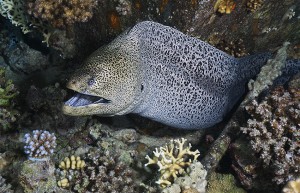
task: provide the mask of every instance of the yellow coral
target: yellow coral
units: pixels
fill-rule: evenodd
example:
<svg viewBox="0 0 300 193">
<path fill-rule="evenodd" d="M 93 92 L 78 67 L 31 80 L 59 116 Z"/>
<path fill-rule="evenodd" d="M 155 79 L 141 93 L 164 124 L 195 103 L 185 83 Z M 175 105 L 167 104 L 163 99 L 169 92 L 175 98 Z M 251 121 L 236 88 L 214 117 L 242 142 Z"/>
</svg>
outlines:
<svg viewBox="0 0 300 193">
<path fill-rule="evenodd" d="M 297 179 L 289 182 L 288 182 L 286 186 L 283 188 L 282 192 L 285 193 L 300 193 L 300 178 Z"/>
<path fill-rule="evenodd" d="M 58 181 L 58 186 L 64 188 L 69 187 L 69 182 L 67 178 L 65 178 L 63 179 Z"/>
<path fill-rule="evenodd" d="M 179 139 L 171 140 L 169 144 L 168 144 L 164 147 L 156 148 L 154 152 L 153 150 L 154 156 L 152 160 L 147 154 L 146 159 L 148 159 L 148 163 L 144 165 L 147 166 L 151 164 L 156 164 L 159 166 L 159 170 L 161 174 L 160 178 L 159 179 L 156 183 L 160 185 L 163 189 L 164 188 L 169 185 L 180 175 L 185 173 L 185 169 L 194 161 L 197 160 L 197 159 L 200 154 L 198 150 L 194 151 L 191 151 L 191 144 L 188 145 L 188 147 L 184 148 L 184 145 L 187 140 L 183 138 L 181 140 Z"/>
<path fill-rule="evenodd" d="M 235 9 L 236 3 L 235 4 L 234 0 L 217 0 L 216 4 L 215 2 L 214 10 L 215 12 L 218 11 L 218 12 L 223 14 L 224 13 L 229 14 Z"/>
<path fill-rule="evenodd" d="M 62 160 L 59 165 L 59 169 L 60 168 L 64 170 L 67 170 L 71 168 L 71 169 L 75 170 L 73 169 L 80 169 L 84 167 L 85 167 L 85 161 L 80 159 L 80 157 L 79 156 L 75 157 L 73 154 L 70 158 L 68 157 L 65 158 L 63 162 Z"/>
</svg>

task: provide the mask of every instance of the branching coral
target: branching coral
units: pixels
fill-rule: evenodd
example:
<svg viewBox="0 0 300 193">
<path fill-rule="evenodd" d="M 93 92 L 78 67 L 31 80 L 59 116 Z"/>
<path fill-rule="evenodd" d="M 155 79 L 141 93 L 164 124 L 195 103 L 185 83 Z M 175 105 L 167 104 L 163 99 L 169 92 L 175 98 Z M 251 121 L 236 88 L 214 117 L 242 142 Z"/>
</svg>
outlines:
<svg viewBox="0 0 300 193">
<path fill-rule="evenodd" d="M 159 166 L 159 170 L 161 174 L 160 178 L 159 179 L 156 183 L 158 183 L 161 187 L 165 188 L 167 186 L 172 184 L 172 183 L 177 177 L 186 173 L 186 169 L 193 161 L 197 160 L 197 159 L 200 154 L 198 150 L 194 151 L 191 151 L 191 144 L 188 145 L 188 147 L 184 147 L 184 145 L 187 140 L 183 138 L 181 140 L 179 139 L 171 140 L 169 144 L 168 144 L 164 147 L 160 147 L 160 149 L 156 148 L 153 152 L 154 153 L 154 157 L 152 160 L 147 154 L 146 159 L 148 159 L 148 163 L 144 165 L 147 166 L 152 164 L 156 164 Z"/>
<path fill-rule="evenodd" d="M 18 92 L 15 87 L 11 80 L 7 80 L 5 77 L 5 68 L 1 68 L 0 66 L 0 107 L 6 107 L 10 106 L 10 103 L 11 99 L 15 97 L 18 93 Z"/>
<path fill-rule="evenodd" d="M 19 113 L 18 111 L 14 109 L 14 104 L 12 100 L 16 97 L 19 93 L 14 85 L 11 80 L 6 79 L 5 74 L 5 68 L 0 68 L 0 132 L 5 131 L 11 128 L 12 128 L 13 123 L 16 122 L 18 115 L 19 117 Z"/>
<path fill-rule="evenodd" d="M 97 4 L 98 0 L 63 0 L 59 1 L 55 0 L 28 0 L 27 4 L 28 8 L 28 13 L 34 17 L 40 20 L 47 22 L 56 28 L 65 28 L 72 25 L 77 22 L 86 22 L 91 18 L 93 14 L 93 10 Z"/>
<path fill-rule="evenodd" d="M 249 135 L 252 147 L 259 155 L 262 160 L 264 165 L 270 167 L 275 175 L 273 179 L 278 184 L 284 183 L 290 180 L 294 179 L 300 175 L 300 90 L 299 86 L 295 88 L 284 89 L 281 85 L 272 91 L 270 96 L 266 97 L 260 104 L 255 99 L 246 109 L 252 117 L 248 121 L 247 127 L 242 127 L 243 132 Z"/>
<path fill-rule="evenodd" d="M 32 160 L 36 160 L 40 161 L 41 160 L 45 160 L 49 159 L 49 156 L 54 153 L 54 149 L 56 148 L 56 138 L 53 132 L 51 135 L 48 131 L 38 130 L 34 130 L 32 134 L 32 135 L 28 133 L 24 135 L 24 142 L 26 143 L 25 147 L 24 145 L 25 153 L 29 155 L 29 159 Z"/>
<path fill-rule="evenodd" d="M 57 174 L 61 180 L 57 183 L 62 187 L 69 187 L 72 191 L 79 192 L 118 192 L 122 193 L 133 192 L 137 192 L 137 186 L 133 180 L 135 175 L 134 171 L 125 164 L 118 160 L 118 155 L 112 155 L 107 151 L 105 153 L 98 149 L 92 149 L 86 156 L 83 163 L 80 159 L 80 165 L 84 163 L 84 167 L 77 167 L 77 165 L 75 169 L 72 169 L 72 158 L 69 160 L 70 164 L 67 164 L 68 160 L 64 161 L 65 165 L 60 164 L 60 168 L 66 168 L 62 170 L 58 170 Z M 67 165 L 70 165 L 70 168 L 66 170 Z M 76 157 L 76 166 L 78 161 Z"/>
</svg>

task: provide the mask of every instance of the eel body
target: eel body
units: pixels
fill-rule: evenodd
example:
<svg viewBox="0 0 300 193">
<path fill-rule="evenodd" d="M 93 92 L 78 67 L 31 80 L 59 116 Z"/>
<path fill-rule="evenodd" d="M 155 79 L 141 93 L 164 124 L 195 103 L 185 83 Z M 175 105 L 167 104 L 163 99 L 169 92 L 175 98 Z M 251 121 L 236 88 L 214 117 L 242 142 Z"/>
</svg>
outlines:
<svg viewBox="0 0 300 193">
<path fill-rule="evenodd" d="M 140 115 L 176 128 L 187 129 L 198 129 L 210 127 L 221 121 L 224 117 L 233 107 L 243 94 L 247 81 L 258 73 L 261 67 L 272 56 L 268 54 L 260 54 L 237 59 L 198 39 L 188 36 L 173 28 L 154 22 L 146 21 L 137 24 L 119 36 L 109 44 L 98 49 L 87 59 L 82 67 L 75 72 L 66 86 L 78 93 L 63 104 L 63 113 L 75 116 L 97 114 L 101 116 L 109 116 L 135 113 Z"/>
</svg>

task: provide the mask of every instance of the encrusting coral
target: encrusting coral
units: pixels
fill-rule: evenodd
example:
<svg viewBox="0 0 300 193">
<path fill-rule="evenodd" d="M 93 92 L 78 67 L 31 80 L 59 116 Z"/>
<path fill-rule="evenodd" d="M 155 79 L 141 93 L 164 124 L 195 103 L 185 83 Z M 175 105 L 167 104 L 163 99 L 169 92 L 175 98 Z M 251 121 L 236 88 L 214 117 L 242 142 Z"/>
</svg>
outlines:
<svg viewBox="0 0 300 193">
<path fill-rule="evenodd" d="M 183 137 L 180 141 L 180 139 L 171 140 L 165 147 L 156 148 L 153 152 L 155 157 L 151 158 L 147 155 L 146 158 L 149 162 L 144 165 L 147 166 L 152 164 L 156 164 L 159 166 L 160 176 L 159 180 L 156 183 L 160 185 L 163 188 L 167 187 L 167 186 L 172 184 L 177 177 L 186 173 L 187 167 L 191 165 L 197 159 L 200 154 L 198 150 L 194 151 L 191 151 L 191 144 L 188 145 L 188 147 L 184 147 L 186 141 Z"/>
<path fill-rule="evenodd" d="M 93 10 L 99 1 L 95 0 L 63 0 L 59 1 L 55 0 L 27 0 L 28 13 L 32 16 L 42 21 L 47 22 L 55 28 L 66 28 L 72 25 L 76 22 L 86 22 L 91 18 L 93 14 Z"/>
<path fill-rule="evenodd" d="M 290 180 L 295 180 L 300 174 L 300 94 L 300 88 L 299 85 L 296 87 L 290 87 L 286 89 L 282 86 L 276 87 L 263 101 L 259 103 L 254 99 L 250 105 L 246 106 L 246 108 L 251 117 L 248 121 L 247 127 L 242 127 L 241 130 L 249 136 L 251 145 L 254 151 L 257 152 L 260 158 L 263 162 L 264 166 L 269 166 L 273 172 L 273 180 L 278 184 L 283 184 Z"/>
<path fill-rule="evenodd" d="M 26 155 L 27 153 L 28 155 L 30 160 L 34 160 L 39 161 L 47 160 L 51 157 L 49 156 L 54 153 L 54 149 L 56 148 L 56 138 L 53 132 L 52 134 L 47 131 L 39 130 L 34 130 L 32 134 L 32 135 L 28 133 L 24 135 L 24 141 L 26 145 L 24 147 Z"/>
</svg>

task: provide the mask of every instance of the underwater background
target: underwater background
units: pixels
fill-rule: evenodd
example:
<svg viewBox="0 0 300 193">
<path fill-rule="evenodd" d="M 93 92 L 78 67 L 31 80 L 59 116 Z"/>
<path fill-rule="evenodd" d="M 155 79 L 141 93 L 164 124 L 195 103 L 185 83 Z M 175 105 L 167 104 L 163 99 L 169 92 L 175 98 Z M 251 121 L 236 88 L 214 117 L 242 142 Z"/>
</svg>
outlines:
<svg viewBox="0 0 300 193">
<path fill-rule="evenodd" d="M 271 84 L 280 73 L 280 66 L 284 65 L 286 58 L 300 60 L 300 0 L 245 0 L 241 1 L 227 0 L 83 0 L 0 0 L 0 189 L 0 193 L 21 192 L 31 193 L 98 192 L 135 192 L 139 193 L 146 192 L 195 193 L 281 192 L 296 193 L 300 192 L 300 74 L 284 78 L 284 84 Z M 137 23 L 146 20 L 154 21 L 177 29 L 185 34 L 200 39 L 237 58 L 262 52 L 271 52 L 275 55 L 268 61 L 264 70 L 257 78 L 257 82 L 251 81 L 249 90 L 222 122 L 211 128 L 190 131 L 172 128 L 133 114 L 113 117 L 85 116 L 72 117 L 63 114 L 61 108 L 63 102 L 69 98 L 70 92 L 65 86 L 70 76 L 93 51 L 110 42 L 125 30 L 132 27 Z M 257 85 L 262 88 L 257 94 L 253 94 Z"/>
</svg>

